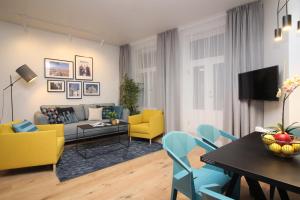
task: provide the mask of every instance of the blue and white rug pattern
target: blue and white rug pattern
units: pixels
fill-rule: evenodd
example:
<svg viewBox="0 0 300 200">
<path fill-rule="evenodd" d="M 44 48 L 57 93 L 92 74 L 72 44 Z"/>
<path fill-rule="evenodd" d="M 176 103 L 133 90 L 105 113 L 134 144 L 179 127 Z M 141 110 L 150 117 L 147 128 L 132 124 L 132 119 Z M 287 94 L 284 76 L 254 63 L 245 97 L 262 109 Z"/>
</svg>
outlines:
<svg viewBox="0 0 300 200">
<path fill-rule="evenodd" d="M 75 145 L 71 146 L 66 146 L 63 154 L 60 160 L 57 165 L 56 173 L 59 180 L 64 181 L 84 175 L 92 172 L 112 166 L 116 164 L 124 162 L 147 154 L 158 151 L 162 149 L 162 144 L 154 142 L 150 146 L 148 141 L 133 140 L 130 144 L 129 147 L 125 147 L 118 143 L 112 144 L 108 144 L 104 145 L 100 143 L 83 144 L 78 147 L 81 153 L 85 153 L 87 158 L 85 158 L 78 153 Z"/>
</svg>

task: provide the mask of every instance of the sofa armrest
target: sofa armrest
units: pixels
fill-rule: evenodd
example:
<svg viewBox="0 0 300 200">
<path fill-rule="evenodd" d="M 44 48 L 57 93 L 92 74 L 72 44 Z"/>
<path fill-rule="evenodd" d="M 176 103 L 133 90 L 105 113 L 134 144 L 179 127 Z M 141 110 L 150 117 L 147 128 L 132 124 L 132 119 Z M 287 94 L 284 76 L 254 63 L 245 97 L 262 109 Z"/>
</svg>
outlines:
<svg viewBox="0 0 300 200">
<path fill-rule="evenodd" d="M 164 120 L 163 115 L 159 114 L 157 114 L 153 116 L 149 119 L 149 123 L 150 131 L 153 133 L 163 133 L 164 131 Z"/>
<path fill-rule="evenodd" d="M 48 117 L 43 114 L 39 111 L 38 111 L 34 113 L 34 123 L 37 124 L 49 124 Z"/>
<path fill-rule="evenodd" d="M 49 124 L 47 125 L 37 125 L 37 127 L 40 131 L 44 131 L 55 130 L 56 132 L 56 136 L 59 137 L 64 137 L 64 124 Z"/>
<path fill-rule="evenodd" d="M 128 122 L 132 125 L 142 123 L 142 115 L 141 114 L 137 114 L 137 115 L 128 116 Z"/>
<path fill-rule="evenodd" d="M 16 168 L 26 166 L 34 166 L 36 162 L 41 163 L 48 163 L 55 162 L 57 158 L 57 147 L 56 130 L 49 130 L 51 131 L 27 132 L 13 133 L 0 136 L 0 169 Z"/>
</svg>

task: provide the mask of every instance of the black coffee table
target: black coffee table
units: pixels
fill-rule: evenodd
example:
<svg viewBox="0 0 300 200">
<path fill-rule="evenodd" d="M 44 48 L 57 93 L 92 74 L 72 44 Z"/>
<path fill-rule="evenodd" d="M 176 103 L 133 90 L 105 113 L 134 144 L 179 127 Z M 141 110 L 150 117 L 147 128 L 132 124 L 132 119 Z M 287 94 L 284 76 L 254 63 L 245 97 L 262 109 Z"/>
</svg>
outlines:
<svg viewBox="0 0 300 200">
<path fill-rule="evenodd" d="M 87 138 L 89 139 L 94 138 L 94 140 L 89 142 L 89 144 L 94 143 L 95 145 L 95 143 L 100 145 L 99 139 L 104 138 L 102 137 L 118 136 L 119 138 L 118 143 L 121 144 L 122 148 L 114 149 L 113 151 L 119 150 L 123 148 L 128 148 L 130 144 L 129 137 L 129 129 L 130 124 L 124 121 L 120 121 L 118 125 L 113 125 L 109 123 L 110 124 L 109 126 L 106 122 L 104 126 L 93 126 L 89 124 L 78 125 L 77 128 L 76 137 L 77 141 L 81 139 L 85 139 Z M 81 155 L 84 158 L 89 158 L 87 155 L 87 148 L 83 149 L 79 149 L 81 144 L 77 142 L 76 145 L 76 150 L 80 156 Z M 91 131 L 97 131 L 102 132 L 96 135 L 98 136 L 89 137 L 85 136 Z M 121 141 L 121 135 L 127 135 L 127 141 L 125 145 Z M 111 131 L 112 130 L 111 126 L 115 130 Z M 124 127 L 127 127 L 125 132 Z M 114 143 L 110 143 L 110 145 L 112 144 Z"/>
<path fill-rule="evenodd" d="M 267 183 L 274 187 L 276 187 L 280 195 L 281 199 L 289 199 L 288 195 L 286 191 L 291 191 L 300 194 L 300 155 L 289 159 L 277 157 L 273 155 L 265 149 L 260 137 L 260 133 L 255 132 L 220 148 L 216 150 L 201 156 L 201 161 L 224 169 L 233 172 L 234 174 L 226 193 L 228 196 L 232 196 L 233 187 L 235 183 L 241 176 L 245 177 L 252 195 L 257 199 L 262 200 L 266 198 L 258 182 L 259 181 Z"/>
</svg>

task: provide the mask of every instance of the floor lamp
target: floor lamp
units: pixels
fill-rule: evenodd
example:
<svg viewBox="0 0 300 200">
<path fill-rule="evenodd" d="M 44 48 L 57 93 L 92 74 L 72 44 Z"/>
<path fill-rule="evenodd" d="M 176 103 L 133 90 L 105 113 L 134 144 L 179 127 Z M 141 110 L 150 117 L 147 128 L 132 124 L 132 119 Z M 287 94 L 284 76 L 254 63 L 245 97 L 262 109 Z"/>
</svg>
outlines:
<svg viewBox="0 0 300 200">
<path fill-rule="evenodd" d="M 15 83 L 21 79 L 24 79 L 27 83 L 32 82 L 35 78 L 36 80 L 37 75 L 25 64 L 24 64 L 16 70 L 17 74 L 19 74 L 20 77 L 14 81 L 12 81 L 12 77 L 10 74 L 10 84 L 6 87 L 3 90 L 3 92 L 9 88 L 11 89 L 11 117 L 12 121 L 14 120 L 14 116 L 13 101 L 13 87 Z"/>
</svg>

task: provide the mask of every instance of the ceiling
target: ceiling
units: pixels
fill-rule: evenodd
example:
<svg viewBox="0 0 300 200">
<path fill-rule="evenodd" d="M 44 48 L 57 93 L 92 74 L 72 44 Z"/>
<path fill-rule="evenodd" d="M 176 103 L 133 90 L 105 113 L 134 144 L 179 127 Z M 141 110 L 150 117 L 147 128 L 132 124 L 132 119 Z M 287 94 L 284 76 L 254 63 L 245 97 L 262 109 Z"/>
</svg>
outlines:
<svg viewBox="0 0 300 200">
<path fill-rule="evenodd" d="M 11 22 L 23 25 L 84 38 L 97 41 L 104 41 L 112 44 L 119 45 L 138 40 L 178 26 L 196 22 L 204 18 L 224 11 L 236 6 L 253 1 L 254 0 L 0 0 L 0 20 Z"/>
</svg>

